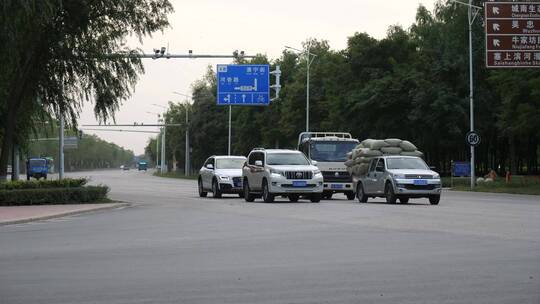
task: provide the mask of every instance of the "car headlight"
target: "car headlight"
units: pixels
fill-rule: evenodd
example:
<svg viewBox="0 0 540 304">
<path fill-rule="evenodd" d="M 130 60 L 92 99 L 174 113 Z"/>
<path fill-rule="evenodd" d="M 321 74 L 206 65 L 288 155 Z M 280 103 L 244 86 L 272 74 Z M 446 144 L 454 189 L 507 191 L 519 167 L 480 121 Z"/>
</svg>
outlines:
<svg viewBox="0 0 540 304">
<path fill-rule="evenodd" d="M 405 175 L 403 174 L 394 174 L 391 176 L 395 179 L 405 179 Z"/>
<path fill-rule="evenodd" d="M 433 179 L 440 179 L 440 175 L 439 174 L 435 174 L 434 176 L 433 174 Z"/>
<path fill-rule="evenodd" d="M 313 175 L 321 174 L 321 171 L 319 169 L 315 169 L 314 171 L 313 169 Z"/>
<path fill-rule="evenodd" d="M 218 176 L 220 180 L 222 180 L 226 181 L 230 180 L 230 177 L 228 176 Z"/>
<path fill-rule="evenodd" d="M 270 171 L 270 174 L 274 174 L 284 176 L 284 172 L 278 170 L 272 169 L 268 170 Z"/>
</svg>

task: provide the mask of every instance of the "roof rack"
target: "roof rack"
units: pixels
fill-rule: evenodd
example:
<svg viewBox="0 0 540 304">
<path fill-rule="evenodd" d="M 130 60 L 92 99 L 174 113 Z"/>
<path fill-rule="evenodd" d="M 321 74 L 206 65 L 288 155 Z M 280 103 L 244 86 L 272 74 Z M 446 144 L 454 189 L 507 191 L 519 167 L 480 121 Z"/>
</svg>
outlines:
<svg viewBox="0 0 540 304">
<path fill-rule="evenodd" d="M 298 142 L 299 144 L 303 142 L 308 139 L 312 138 L 333 137 L 344 139 L 352 139 L 352 135 L 350 133 L 342 132 L 303 132 L 301 133 L 300 133 Z"/>
<path fill-rule="evenodd" d="M 259 147 L 255 147 L 257 148 L 253 148 L 252 150 L 265 150 L 265 148 Z"/>
</svg>

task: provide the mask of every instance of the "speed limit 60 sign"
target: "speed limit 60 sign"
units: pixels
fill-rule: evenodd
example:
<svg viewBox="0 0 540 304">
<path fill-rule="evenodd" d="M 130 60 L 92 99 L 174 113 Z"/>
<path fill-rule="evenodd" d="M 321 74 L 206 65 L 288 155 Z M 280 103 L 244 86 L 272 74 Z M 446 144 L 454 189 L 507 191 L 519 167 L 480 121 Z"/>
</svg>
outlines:
<svg viewBox="0 0 540 304">
<path fill-rule="evenodd" d="M 479 134 L 473 131 L 471 131 L 467 133 L 466 138 L 467 143 L 471 146 L 477 146 L 480 144 L 481 140 L 481 138 Z"/>
</svg>

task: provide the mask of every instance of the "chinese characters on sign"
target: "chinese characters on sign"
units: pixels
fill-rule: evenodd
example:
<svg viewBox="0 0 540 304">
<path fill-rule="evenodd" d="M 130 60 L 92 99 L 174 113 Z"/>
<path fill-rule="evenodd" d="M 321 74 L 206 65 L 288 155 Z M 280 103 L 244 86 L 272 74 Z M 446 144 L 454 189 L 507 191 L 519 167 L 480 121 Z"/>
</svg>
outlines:
<svg viewBox="0 0 540 304">
<path fill-rule="evenodd" d="M 488 68 L 540 67 L 540 2 L 485 2 L 485 9 L 486 53 L 486 64 Z"/>
<path fill-rule="evenodd" d="M 270 101 L 270 81 L 269 76 L 271 71 L 269 65 L 217 65 L 217 85 L 218 89 L 217 100 L 217 105 L 268 105 Z"/>
</svg>

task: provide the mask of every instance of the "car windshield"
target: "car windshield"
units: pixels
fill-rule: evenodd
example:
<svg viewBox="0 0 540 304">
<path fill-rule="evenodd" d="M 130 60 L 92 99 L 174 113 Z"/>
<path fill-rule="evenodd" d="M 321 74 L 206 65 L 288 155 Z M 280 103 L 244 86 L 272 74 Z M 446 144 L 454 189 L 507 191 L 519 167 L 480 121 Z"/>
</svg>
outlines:
<svg viewBox="0 0 540 304">
<path fill-rule="evenodd" d="M 311 143 L 310 148 L 310 158 L 317 161 L 322 162 L 343 162 L 347 160 L 346 154 L 354 149 L 358 143 L 354 142 L 346 141 L 337 141 L 333 142 L 315 142 Z"/>
<path fill-rule="evenodd" d="M 241 169 L 244 163 L 245 163 L 245 159 L 241 158 L 225 158 L 221 159 L 216 159 L 216 169 Z"/>
<path fill-rule="evenodd" d="M 45 166 L 46 164 L 46 160 L 42 159 L 31 159 L 29 162 L 30 166 Z"/>
<path fill-rule="evenodd" d="M 268 153 L 267 156 L 267 164 L 270 165 L 308 165 L 310 164 L 306 157 L 303 154 L 299 153 Z"/>
<path fill-rule="evenodd" d="M 390 169 L 420 169 L 425 170 L 429 169 L 428 167 L 422 159 L 418 158 L 388 158 L 387 161 L 387 168 Z"/>
</svg>

